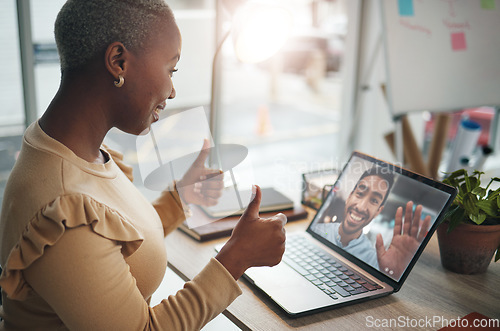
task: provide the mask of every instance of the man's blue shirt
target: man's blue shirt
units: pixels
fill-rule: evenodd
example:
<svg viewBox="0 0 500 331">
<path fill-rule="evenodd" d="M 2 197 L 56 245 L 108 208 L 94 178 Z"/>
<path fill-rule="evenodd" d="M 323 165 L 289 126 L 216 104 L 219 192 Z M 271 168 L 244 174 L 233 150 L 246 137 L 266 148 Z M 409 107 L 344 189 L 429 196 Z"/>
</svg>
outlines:
<svg viewBox="0 0 500 331">
<path fill-rule="evenodd" d="M 319 234 L 327 239 L 336 245 L 342 248 L 352 255 L 357 257 L 365 262 L 378 269 L 379 268 L 376 251 L 374 245 L 370 241 L 363 233 L 357 238 L 352 240 L 345 246 L 343 246 L 341 240 L 339 232 L 340 222 L 333 223 L 320 223 L 315 225 L 315 232 Z"/>
</svg>

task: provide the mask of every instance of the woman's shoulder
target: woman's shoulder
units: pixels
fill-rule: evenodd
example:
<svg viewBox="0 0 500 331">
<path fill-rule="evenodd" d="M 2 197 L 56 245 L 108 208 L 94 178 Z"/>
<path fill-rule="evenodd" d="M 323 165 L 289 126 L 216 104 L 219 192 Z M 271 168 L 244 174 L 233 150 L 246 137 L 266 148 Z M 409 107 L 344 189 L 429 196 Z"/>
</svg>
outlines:
<svg viewBox="0 0 500 331">
<path fill-rule="evenodd" d="M 121 162 L 120 154 L 111 150 L 106 150 L 112 159 L 105 165 L 100 164 L 80 165 L 72 159 L 58 153 L 54 149 L 46 148 L 44 144 L 31 145 L 25 137 L 18 159 L 10 174 L 4 191 L 2 213 L 2 220 L 7 213 L 9 218 L 17 221 L 30 219 L 36 213 L 55 201 L 78 203 L 82 206 L 84 200 L 74 198 L 88 196 L 102 201 L 102 189 L 108 186 L 108 180 L 114 180 L 122 167 L 126 170 L 125 165 L 119 166 L 114 160 Z M 122 176 L 120 183 L 114 182 L 115 186 L 125 182 Z"/>
</svg>

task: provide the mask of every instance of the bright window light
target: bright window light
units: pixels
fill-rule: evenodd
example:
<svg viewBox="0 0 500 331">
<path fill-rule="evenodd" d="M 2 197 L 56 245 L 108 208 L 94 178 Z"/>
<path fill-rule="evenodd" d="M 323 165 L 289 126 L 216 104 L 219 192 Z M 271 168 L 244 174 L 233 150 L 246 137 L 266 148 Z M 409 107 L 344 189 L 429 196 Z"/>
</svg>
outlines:
<svg viewBox="0 0 500 331">
<path fill-rule="evenodd" d="M 233 26 L 233 42 L 237 57 L 241 62 L 254 63 L 264 61 L 279 51 L 286 41 L 291 31 L 292 25 L 292 20 L 291 15 L 287 10 L 283 8 L 260 5 L 250 5 L 242 7 L 234 17 Z"/>
</svg>

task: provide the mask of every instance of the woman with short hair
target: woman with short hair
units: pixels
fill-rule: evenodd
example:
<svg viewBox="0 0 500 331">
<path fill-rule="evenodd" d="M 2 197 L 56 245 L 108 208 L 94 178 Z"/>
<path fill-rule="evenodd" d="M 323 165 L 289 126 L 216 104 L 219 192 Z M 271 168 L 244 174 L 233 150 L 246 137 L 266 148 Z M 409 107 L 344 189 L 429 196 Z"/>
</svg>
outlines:
<svg viewBox="0 0 500 331">
<path fill-rule="evenodd" d="M 205 180 L 181 192 L 166 189 L 151 205 L 132 184 L 132 169 L 124 164 L 120 153 L 108 149 L 101 142 L 112 127 L 137 135 L 149 129 L 164 109 L 167 100 L 176 97 L 172 79 L 181 50 L 181 37 L 172 12 L 164 0 L 68 0 L 62 8 L 55 22 L 55 35 L 61 62 L 61 83 L 57 93 L 41 118 L 26 129 L 20 155 L 11 173 L 4 195 L 0 221 L 0 262 L 3 269 L 0 279 L 3 302 L 0 329 L 68 329 L 115 330 L 199 329 L 227 307 L 241 292 L 236 281 L 248 267 L 278 264 L 284 251 L 285 234 L 281 215 L 270 219 L 261 219 L 258 215 L 261 193 L 256 185 L 254 197 L 227 243 L 196 277 L 174 296 L 170 296 L 154 307 L 149 306 L 150 298 L 163 279 L 167 262 L 163 238 L 185 219 L 184 205 L 191 203 L 213 205 L 221 195 L 221 179 Z M 204 145 L 204 149 L 182 179 L 191 182 L 218 171 L 204 168 L 209 146 Z"/>
</svg>

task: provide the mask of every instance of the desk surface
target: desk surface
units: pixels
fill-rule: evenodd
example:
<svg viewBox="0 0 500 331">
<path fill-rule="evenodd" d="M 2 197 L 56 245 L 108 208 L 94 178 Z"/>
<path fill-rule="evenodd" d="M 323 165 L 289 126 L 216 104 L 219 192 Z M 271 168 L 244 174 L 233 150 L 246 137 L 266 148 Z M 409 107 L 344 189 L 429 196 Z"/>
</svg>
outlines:
<svg viewBox="0 0 500 331">
<path fill-rule="evenodd" d="M 500 319 L 500 263 L 491 263 L 486 273 L 481 275 L 462 275 L 447 271 L 441 265 L 436 234 L 434 235 L 402 287 L 400 291 L 389 296 L 300 318 L 290 318 L 277 307 L 266 297 L 252 288 L 244 279 L 238 281 L 243 293 L 227 309 L 225 314 L 243 329 L 265 330 L 304 329 L 309 330 L 327 328 L 360 330 L 376 323 L 389 323 L 391 318 L 393 323 L 403 320 L 407 323 L 424 323 L 435 318 L 436 324 L 421 324 L 424 329 L 436 330 L 441 327 L 442 320 L 456 320 L 472 312 L 478 312 L 491 318 Z M 191 279 L 203 268 L 211 257 L 215 256 L 214 246 L 227 240 L 226 238 L 200 243 L 179 231 L 175 231 L 166 238 L 169 263 L 182 274 Z M 309 220 L 289 222 L 286 227 L 287 232 L 306 230 Z"/>
</svg>

